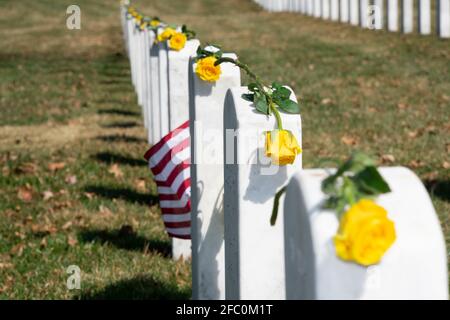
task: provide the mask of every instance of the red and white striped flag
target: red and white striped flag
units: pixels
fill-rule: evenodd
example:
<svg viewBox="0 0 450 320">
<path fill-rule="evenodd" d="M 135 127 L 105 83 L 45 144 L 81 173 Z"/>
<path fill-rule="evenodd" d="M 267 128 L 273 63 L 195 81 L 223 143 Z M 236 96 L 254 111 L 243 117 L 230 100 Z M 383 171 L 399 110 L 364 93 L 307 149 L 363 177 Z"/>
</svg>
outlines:
<svg viewBox="0 0 450 320">
<path fill-rule="evenodd" d="M 189 121 L 187 121 L 165 136 L 160 141 L 147 151 L 144 157 L 149 162 L 149 166 L 154 176 L 158 189 L 160 205 L 165 226 L 169 236 L 184 239 L 191 239 L 191 217 L 190 192 L 191 188 L 190 181 L 190 142 Z"/>
</svg>

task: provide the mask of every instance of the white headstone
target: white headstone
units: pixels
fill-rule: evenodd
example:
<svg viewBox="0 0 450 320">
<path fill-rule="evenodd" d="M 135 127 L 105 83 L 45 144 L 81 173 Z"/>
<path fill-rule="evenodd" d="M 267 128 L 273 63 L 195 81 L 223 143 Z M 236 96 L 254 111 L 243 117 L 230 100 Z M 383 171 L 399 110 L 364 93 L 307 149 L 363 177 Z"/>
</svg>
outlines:
<svg viewBox="0 0 450 320">
<path fill-rule="evenodd" d="M 339 19 L 339 0 L 330 0 L 330 17 L 332 21 L 338 21 Z"/>
<path fill-rule="evenodd" d="M 349 22 L 349 0 L 341 0 L 340 3 L 340 21 L 343 22 Z"/>
<path fill-rule="evenodd" d="M 443 38 L 450 38 L 450 0 L 438 0 L 437 11 L 437 25 L 438 35 Z"/>
<path fill-rule="evenodd" d="M 330 0 L 321 0 L 321 15 L 323 19 L 329 19 L 330 17 Z"/>
<path fill-rule="evenodd" d="M 148 130 L 149 124 L 149 115 L 148 115 L 150 99 L 150 73 L 149 75 L 150 67 L 150 44 L 149 33 L 150 33 L 148 29 L 144 29 L 143 34 L 143 69 L 142 71 L 144 80 L 143 93 L 143 111 L 144 125 Z"/>
<path fill-rule="evenodd" d="M 387 5 L 387 22 L 388 26 L 387 26 L 389 31 L 396 32 L 399 30 L 398 25 L 398 0 L 388 0 Z"/>
<path fill-rule="evenodd" d="M 369 5 L 368 7 L 369 1 L 367 0 L 360 0 L 360 27 L 365 28 L 369 27 L 368 26 L 368 13 Z"/>
<path fill-rule="evenodd" d="M 194 56 L 200 44 L 199 39 L 188 40 L 183 50 L 179 51 L 169 50 L 168 68 L 169 96 L 169 130 L 171 131 L 178 127 L 189 119 L 189 66 L 190 58 Z"/>
<path fill-rule="evenodd" d="M 379 264 L 369 267 L 365 267 L 341 260 L 337 257 L 332 240 L 337 231 L 339 223 L 335 212 L 321 208 L 325 197 L 321 190 L 321 182 L 327 175 L 327 170 L 319 169 L 303 170 L 293 177 L 288 186 L 284 206 L 285 221 L 286 293 L 287 299 L 399 299 L 405 300 L 428 299 L 448 299 L 447 252 L 439 221 L 428 194 L 422 183 L 414 173 L 405 168 L 394 167 L 392 168 L 381 168 L 380 172 L 391 187 L 392 192 L 379 197 L 376 202 L 387 210 L 390 218 L 395 224 L 396 240 L 386 253 Z"/>
<path fill-rule="evenodd" d="M 402 20 L 402 32 L 405 33 L 411 33 L 413 30 L 413 0 L 402 0 L 402 16 L 401 14 Z"/>
<path fill-rule="evenodd" d="M 191 141 L 191 212 L 192 254 L 192 281 L 193 299 L 225 299 L 224 239 L 223 228 L 223 161 L 223 119 L 225 95 L 228 89 L 232 87 L 240 86 L 240 69 L 229 63 L 221 64 L 222 73 L 219 80 L 214 83 L 204 82 L 195 73 L 196 64 L 192 62 L 190 70 L 190 84 L 191 96 L 189 110 Z M 235 58 L 235 54 L 228 54 L 224 56 Z"/>
<path fill-rule="evenodd" d="M 168 48 L 167 41 L 158 44 L 159 50 L 159 78 L 160 84 L 159 88 L 160 108 L 160 137 L 163 137 L 169 133 L 169 100 L 168 77 Z"/>
<path fill-rule="evenodd" d="M 159 68 L 159 45 L 152 45 L 150 52 L 150 61 L 151 83 L 151 106 L 150 119 L 151 119 L 149 131 L 149 143 L 154 144 L 160 141 L 161 137 L 160 122 L 160 97 L 159 99 L 160 91 L 159 87 L 160 85 L 159 75 L 160 77 Z"/>
<path fill-rule="evenodd" d="M 190 58 L 194 56 L 197 48 L 201 44 L 197 39 L 187 41 L 185 46 L 181 51 L 169 50 L 168 55 L 168 78 L 169 100 L 169 130 L 172 131 L 189 119 L 189 74 Z M 176 260 L 181 259 L 187 259 L 191 257 L 191 240 L 172 238 L 172 257 Z"/>
<path fill-rule="evenodd" d="M 136 67 L 137 75 L 137 89 L 138 103 L 142 108 L 143 104 L 143 88 L 144 84 L 143 71 L 143 64 L 144 48 L 143 44 L 144 44 L 143 32 L 139 29 L 138 28 L 137 35 L 137 63 Z"/>
<path fill-rule="evenodd" d="M 384 0 L 374 0 L 374 3 L 372 7 L 374 11 L 370 12 L 374 15 L 373 20 L 374 18 L 374 29 L 379 30 L 383 29 L 384 17 Z"/>
<path fill-rule="evenodd" d="M 256 113 L 252 103 L 241 98 L 242 94 L 248 92 L 245 87 L 231 89 L 227 95 L 225 107 L 225 140 L 227 144 L 225 150 L 225 188 L 224 195 L 226 282 L 226 298 L 234 300 L 239 299 L 285 299 L 285 293 L 283 219 L 283 208 L 281 204 L 278 219 L 275 226 L 270 226 L 270 221 L 274 198 L 277 191 L 286 185 L 291 175 L 302 167 L 302 155 L 298 155 L 293 165 L 283 166 L 270 165 L 270 160 L 264 155 L 264 131 L 269 131 L 276 128 L 274 116 L 269 117 Z M 301 115 L 290 115 L 282 113 L 283 126 L 294 134 L 301 146 Z M 296 100 L 294 95 L 290 98 Z"/>
<path fill-rule="evenodd" d="M 358 0 L 350 0 L 350 23 L 353 25 L 358 25 L 359 19 L 359 4 Z"/>
<path fill-rule="evenodd" d="M 313 15 L 315 17 L 321 17 L 321 0 L 313 0 L 313 8 L 314 12 Z"/>
<path fill-rule="evenodd" d="M 306 13 L 310 16 L 312 16 L 314 12 L 314 4 L 313 0 L 307 0 L 306 7 L 306 11 L 307 9 Z"/>
<path fill-rule="evenodd" d="M 431 33 L 431 25 L 430 0 L 419 0 L 418 15 L 418 23 L 419 33 L 422 34 L 427 35 Z"/>
</svg>

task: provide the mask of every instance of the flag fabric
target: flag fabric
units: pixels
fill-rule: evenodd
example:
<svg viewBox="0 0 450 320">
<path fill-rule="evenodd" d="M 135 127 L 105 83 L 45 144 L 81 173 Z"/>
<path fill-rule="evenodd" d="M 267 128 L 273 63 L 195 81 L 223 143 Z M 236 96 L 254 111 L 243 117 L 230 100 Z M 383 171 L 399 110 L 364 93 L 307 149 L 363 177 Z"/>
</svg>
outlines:
<svg viewBox="0 0 450 320">
<path fill-rule="evenodd" d="M 185 239 L 191 239 L 191 212 L 190 193 L 191 189 L 190 178 L 190 142 L 189 121 L 187 121 L 180 126 L 169 133 L 147 151 L 144 157 L 148 161 L 149 167 L 153 174 L 157 187 L 162 215 L 166 230 L 170 237 Z"/>
</svg>

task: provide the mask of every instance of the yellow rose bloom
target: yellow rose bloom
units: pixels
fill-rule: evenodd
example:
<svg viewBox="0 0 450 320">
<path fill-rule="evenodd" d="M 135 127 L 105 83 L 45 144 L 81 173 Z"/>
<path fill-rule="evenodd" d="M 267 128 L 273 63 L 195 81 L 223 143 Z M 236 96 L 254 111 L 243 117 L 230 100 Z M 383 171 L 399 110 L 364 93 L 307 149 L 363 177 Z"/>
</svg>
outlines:
<svg viewBox="0 0 450 320">
<path fill-rule="evenodd" d="M 166 41 L 172 37 L 172 36 L 178 32 L 172 28 L 168 27 L 159 35 L 158 36 L 158 42 L 161 42 Z"/>
<path fill-rule="evenodd" d="M 145 30 L 146 26 L 147 28 L 147 22 L 142 22 L 140 25 L 140 30 L 143 30 L 141 31 Z"/>
<path fill-rule="evenodd" d="M 220 77 L 221 73 L 221 69 L 220 65 L 216 66 L 213 64 L 218 60 L 214 57 L 212 56 L 199 60 L 197 63 L 196 69 L 195 71 L 198 76 L 204 81 L 213 82 L 217 81 Z"/>
<path fill-rule="evenodd" d="M 296 156 L 302 152 L 302 150 L 299 145 L 294 135 L 290 131 L 286 130 L 274 130 L 266 132 L 266 137 L 265 152 L 266 156 L 271 158 L 273 164 L 279 165 L 283 165 L 292 164 L 295 160 Z"/>
<path fill-rule="evenodd" d="M 396 234 L 393 221 L 389 220 L 387 216 L 387 211 L 382 207 L 370 200 L 363 199 L 351 207 L 342 217 L 337 235 L 335 236 L 334 241 L 337 256 L 346 261 L 352 261 L 364 266 L 369 266 L 378 263 L 386 252 L 396 240 Z"/>
<path fill-rule="evenodd" d="M 182 50 L 184 48 L 187 41 L 187 36 L 183 33 L 176 33 L 171 37 L 169 41 L 169 45 L 170 49 L 172 49 L 178 51 Z"/>
<path fill-rule="evenodd" d="M 156 27 L 160 25 L 160 21 L 155 19 L 151 20 L 150 24 L 152 27 Z"/>
</svg>

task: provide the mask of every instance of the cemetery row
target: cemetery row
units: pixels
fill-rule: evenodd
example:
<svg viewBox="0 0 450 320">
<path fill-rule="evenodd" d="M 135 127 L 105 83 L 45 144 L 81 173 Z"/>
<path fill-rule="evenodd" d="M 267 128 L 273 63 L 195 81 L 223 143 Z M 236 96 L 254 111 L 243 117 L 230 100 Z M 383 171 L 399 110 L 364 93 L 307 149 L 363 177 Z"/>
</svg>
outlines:
<svg viewBox="0 0 450 320">
<path fill-rule="evenodd" d="M 254 0 L 265 9 L 272 12 L 296 12 L 322 19 L 347 23 L 365 28 L 380 30 L 386 27 L 388 31 L 398 32 L 400 28 L 403 33 L 411 33 L 414 29 L 414 21 L 417 17 L 417 27 L 420 34 L 427 35 L 431 34 L 432 30 L 432 8 L 435 8 L 436 16 L 436 33 L 443 38 L 450 38 L 450 0 L 437 0 L 434 7 L 431 0 L 418 0 L 416 9 L 418 14 L 414 14 L 414 0 L 387 0 L 385 7 L 383 0 L 375 0 L 371 1 L 367 0 Z"/>
<path fill-rule="evenodd" d="M 157 18 L 146 18 L 127 3 L 120 8 L 125 43 L 130 60 L 132 79 L 138 98 L 151 147 L 145 155 L 157 184 L 162 215 L 166 229 L 172 240 L 174 258 L 192 258 L 193 299 L 448 299 L 446 248 L 438 219 L 426 190 L 415 174 L 406 168 L 376 168 L 374 162 L 365 155 L 356 153 L 337 169 L 302 169 L 302 135 L 300 109 L 293 91 L 277 83 L 265 84 L 250 67 L 239 60 L 237 55 L 212 46 L 202 48 L 194 32 L 183 26 L 170 25 Z M 247 86 L 241 86 L 241 69 L 254 81 Z"/>
</svg>

